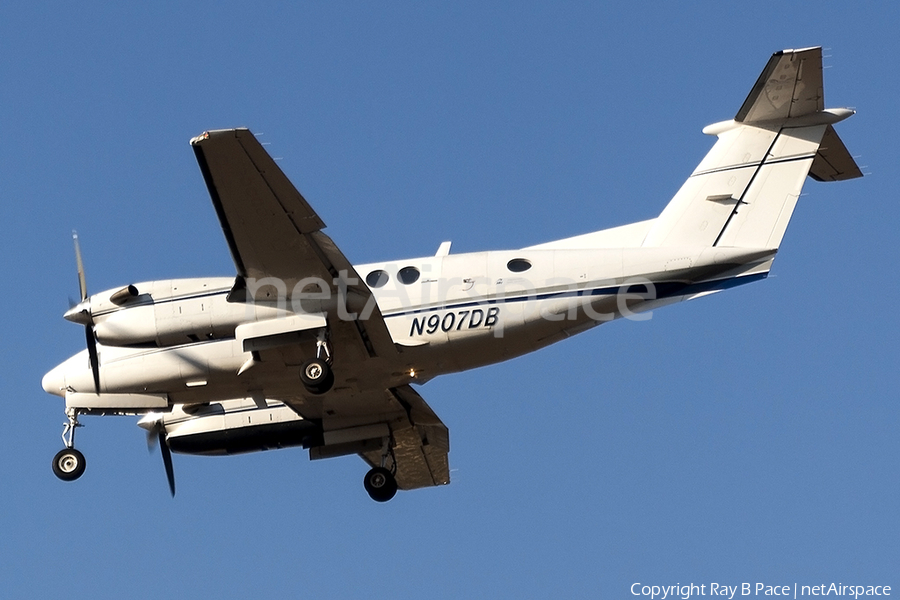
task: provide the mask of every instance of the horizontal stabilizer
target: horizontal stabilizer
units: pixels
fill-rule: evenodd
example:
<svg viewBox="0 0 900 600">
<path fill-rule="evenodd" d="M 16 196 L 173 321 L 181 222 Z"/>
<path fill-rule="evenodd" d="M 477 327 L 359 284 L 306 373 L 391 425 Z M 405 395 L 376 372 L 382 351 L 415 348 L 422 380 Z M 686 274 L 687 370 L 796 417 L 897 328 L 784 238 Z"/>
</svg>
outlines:
<svg viewBox="0 0 900 600">
<path fill-rule="evenodd" d="M 734 120 L 748 125 L 761 122 L 783 120 L 813 114 L 824 110 L 824 98 L 821 47 L 799 50 L 786 50 L 775 53 L 770 59 Z"/>
<path fill-rule="evenodd" d="M 829 125 L 826 130 L 810 171 L 809 175 L 818 181 L 841 181 L 861 177 L 863 175 L 859 168 L 833 127 Z"/>
</svg>

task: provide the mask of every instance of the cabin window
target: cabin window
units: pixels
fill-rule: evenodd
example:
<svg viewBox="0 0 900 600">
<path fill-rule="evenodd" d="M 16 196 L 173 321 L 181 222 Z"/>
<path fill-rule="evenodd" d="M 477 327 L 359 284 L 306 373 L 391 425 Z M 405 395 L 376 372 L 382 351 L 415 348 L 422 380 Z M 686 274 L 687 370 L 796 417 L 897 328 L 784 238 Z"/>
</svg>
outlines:
<svg viewBox="0 0 900 600">
<path fill-rule="evenodd" d="M 507 267 L 509 271 L 513 272 L 518 273 L 526 271 L 531 268 L 532 265 L 531 262 L 526 259 L 520 258 L 516 258 L 511 260 L 507 263 Z"/>
<path fill-rule="evenodd" d="M 408 285 L 414 283 L 418 280 L 420 276 L 420 272 L 418 268 L 411 266 L 409 266 L 402 269 L 398 272 L 398 279 L 404 284 Z"/>
<path fill-rule="evenodd" d="M 389 281 L 389 276 L 387 272 L 383 270 L 375 270 L 366 275 L 366 283 L 371 288 L 379 288 L 384 286 Z"/>
</svg>

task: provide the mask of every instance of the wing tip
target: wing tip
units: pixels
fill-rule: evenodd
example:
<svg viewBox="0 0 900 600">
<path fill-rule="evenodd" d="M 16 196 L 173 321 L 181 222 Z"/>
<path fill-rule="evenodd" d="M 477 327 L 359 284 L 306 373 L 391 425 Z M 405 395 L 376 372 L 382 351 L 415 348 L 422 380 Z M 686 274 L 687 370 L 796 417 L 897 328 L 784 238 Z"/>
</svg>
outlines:
<svg viewBox="0 0 900 600">
<path fill-rule="evenodd" d="M 190 139 L 190 145 L 195 146 L 201 142 L 209 138 L 209 131 L 205 131 L 199 135 L 194 137 Z"/>
<path fill-rule="evenodd" d="M 249 133 L 249 129 L 245 127 L 240 127 L 238 128 L 222 129 L 205 131 L 199 135 L 190 139 L 190 145 L 195 146 L 208 139 L 213 136 L 217 136 L 231 134 L 238 138 L 244 133 Z"/>
</svg>

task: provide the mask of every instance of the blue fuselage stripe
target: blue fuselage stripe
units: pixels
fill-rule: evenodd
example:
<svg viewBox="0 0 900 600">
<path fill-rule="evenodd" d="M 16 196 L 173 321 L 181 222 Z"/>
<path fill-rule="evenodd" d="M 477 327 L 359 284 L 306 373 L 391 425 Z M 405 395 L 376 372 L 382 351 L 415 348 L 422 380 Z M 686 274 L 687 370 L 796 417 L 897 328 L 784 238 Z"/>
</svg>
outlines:
<svg viewBox="0 0 900 600">
<path fill-rule="evenodd" d="M 425 308 L 420 308 L 387 313 L 383 313 L 384 318 L 389 318 L 419 314 L 442 310 L 455 310 L 473 307 L 512 303 L 585 296 L 614 296 L 621 293 L 639 294 L 647 291 L 645 284 L 632 283 L 624 285 L 609 286 L 589 289 L 555 292 L 461 302 Z M 654 299 L 662 299 L 676 296 L 710 292 L 723 290 L 765 279 L 768 273 L 757 274 L 699 283 L 669 282 L 654 283 L 656 294 Z"/>
</svg>

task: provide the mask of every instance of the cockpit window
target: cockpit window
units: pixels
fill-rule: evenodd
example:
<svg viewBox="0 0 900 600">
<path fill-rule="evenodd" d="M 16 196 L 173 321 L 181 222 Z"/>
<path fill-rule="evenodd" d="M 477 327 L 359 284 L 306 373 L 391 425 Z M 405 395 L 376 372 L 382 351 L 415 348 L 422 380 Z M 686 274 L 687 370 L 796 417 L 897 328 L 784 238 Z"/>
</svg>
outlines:
<svg viewBox="0 0 900 600">
<path fill-rule="evenodd" d="M 389 276 L 387 272 L 383 270 L 375 270 L 366 275 L 366 283 L 371 288 L 379 288 L 385 285 L 389 281 Z"/>
</svg>

